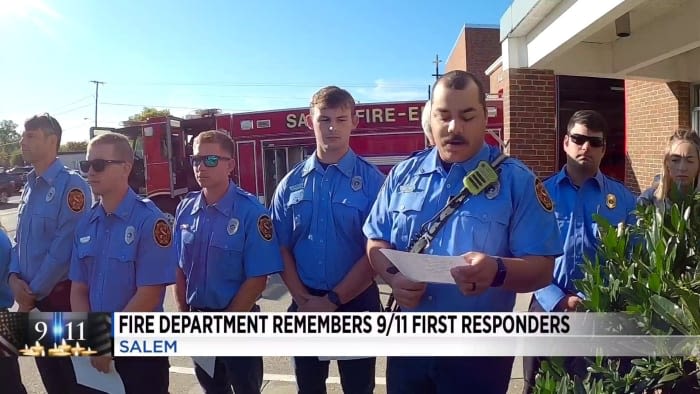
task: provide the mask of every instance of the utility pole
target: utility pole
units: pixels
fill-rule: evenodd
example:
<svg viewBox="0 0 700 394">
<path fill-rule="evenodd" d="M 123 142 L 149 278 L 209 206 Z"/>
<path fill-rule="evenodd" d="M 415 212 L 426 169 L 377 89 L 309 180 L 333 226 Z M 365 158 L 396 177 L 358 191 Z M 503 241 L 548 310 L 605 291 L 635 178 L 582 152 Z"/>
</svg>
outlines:
<svg viewBox="0 0 700 394">
<path fill-rule="evenodd" d="M 436 82 L 441 76 L 439 72 L 439 64 L 443 61 L 439 59 L 439 55 L 437 54 L 436 53 L 435 60 L 431 62 L 436 65 L 435 66 L 435 73 L 431 75 L 436 78 Z M 432 88 L 430 84 L 428 87 L 428 98 L 430 101 L 431 97 L 431 92 Z"/>
<path fill-rule="evenodd" d="M 441 75 L 439 72 L 439 65 L 442 61 L 441 59 L 440 61 L 438 54 L 436 54 L 435 59 L 433 62 L 435 65 L 435 73 L 431 75 L 434 76 L 436 78 L 436 82 L 440 77 Z"/>
<path fill-rule="evenodd" d="M 97 121 L 98 105 L 98 98 L 99 86 L 100 84 L 104 84 L 104 82 L 93 80 L 89 82 L 96 84 L 95 85 L 95 113 L 94 117 L 95 127 L 99 126 L 98 125 Z"/>
</svg>

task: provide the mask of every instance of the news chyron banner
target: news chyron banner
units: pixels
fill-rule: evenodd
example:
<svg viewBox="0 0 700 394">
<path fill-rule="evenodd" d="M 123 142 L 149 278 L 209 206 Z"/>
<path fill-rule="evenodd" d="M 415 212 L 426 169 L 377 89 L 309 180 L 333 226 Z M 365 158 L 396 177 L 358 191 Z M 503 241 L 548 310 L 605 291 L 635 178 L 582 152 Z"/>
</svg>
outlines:
<svg viewBox="0 0 700 394">
<path fill-rule="evenodd" d="M 638 322 L 624 314 L 570 313 L 369 313 L 154 313 L 150 314 L 118 313 L 114 314 L 114 356 L 312 356 L 326 358 L 356 358 L 378 356 L 619 356 L 632 357 L 655 356 L 700 356 L 700 336 L 642 335 Z"/>
<path fill-rule="evenodd" d="M 700 356 L 700 337 L 676 335 L 643 335 L 638 320 L 624 314 L 574 313 L 247 313 L 20 313 L 0 312 L 0 356 L 21 356 L 44 357 L 113 355 L 122 357 L 139 356 L 307 356 L 327 358 L 353 358 L 387 356 L 600 356 L 626 357 L 665 356 Z"/>
<path fill-rule="evenodd" d="M 74 357 L 112 355 L 112 321 L 113 315 L 109 313 L 39 312 L 24 313 L 0 311 L 0 356 L 58 357 L 72 356 Z"/>
</svg>

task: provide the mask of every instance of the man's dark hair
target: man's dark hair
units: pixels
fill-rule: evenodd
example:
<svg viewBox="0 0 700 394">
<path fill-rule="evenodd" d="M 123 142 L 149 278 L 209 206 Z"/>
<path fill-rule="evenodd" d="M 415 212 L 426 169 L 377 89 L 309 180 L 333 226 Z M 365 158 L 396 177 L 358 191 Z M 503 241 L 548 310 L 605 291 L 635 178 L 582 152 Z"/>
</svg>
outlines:
<svg viewBox="0 0 700 394">
<path fill-rule="evenodd" d="M 597 132 L 601 132 L 605 138 L 608 133 L 608 126 L 604 117 L 596 111 L 592 110 L 579 110 L 573 114 L 568 123 L 567 128 L 567 133 L 570 133 L 576 124 L 580 124 L 592 131 Z"/>
<path fill-rule="evenodd" d="M 61 142 L 62 133 L 62 129 L 60 125 L 57 120 L 47 113 L 40 115 L 35 115 L 24 122 L 24 131 L 33 130 L 41 130 L 47 135 L 53 134 L 57 136 L 57 144 L 56 149 L 59 150 Z"/>
<path fill-rule="evenodd" d="M 441 84 L 448 88 L 458 90 L 465 90 L 469 84 L 472 83 L 476 84 L 478 91 L 479 101 L 486 112 L 486 92 L 480 80 L 475 77 L 472 73 L 460 70 L 453 70 L 441 76 L 436 82 L 433 87 L 431 97 L 434 97 L 434 93 L 435 87 L 439 84 Z"/>
</svg>

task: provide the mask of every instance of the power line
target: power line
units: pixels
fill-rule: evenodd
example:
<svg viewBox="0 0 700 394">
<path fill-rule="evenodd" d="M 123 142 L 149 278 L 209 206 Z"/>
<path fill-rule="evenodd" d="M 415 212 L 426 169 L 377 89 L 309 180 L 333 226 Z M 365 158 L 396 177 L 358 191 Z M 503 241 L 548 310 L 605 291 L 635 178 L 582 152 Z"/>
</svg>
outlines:
<svg viewBox="0 0 700 394">
<path fill-rule="evenodd" d="M 121 103 L 116 103 L 102 102 L 99 104 L 106 105 L 116 106 L 139 107 L 161 108 L 174 109 L 201 109 L 198 107 L 186 107 L 180 106 L 158 105 L 137 104 Z"/>
<path fill-rule="evenodd" d="M 88 107 L 92 104 L 86 104 L 84 105 L 70 109 L 52 114 L 52 116 L 57 116 L 63 114 L 64 114 L 78 110 L 84 108 Z"/>
<path fill-rule="evenodd" d="M 92 95 L 88 95 L 74 101 L 70 103 L 54 108 L 54 111 L 57 111 L 62 109 L 73 105 L 81 102 L 87 99 L 89 99 L 93 97 Z"/>
<path fill-rule="evenodd" d="M 314 87 L 318 88 L 326 85 L 329 83 L 281 83 L 259 82 L 137 82 L 109 82 L 114 85 L 130 85 L 153 86 L 215 86 L 228 87 L 230 86 L 241 87 Z M 341 83 L 335 82 L 334 84 L 341 87 L 370 88 L 377 87 L 377 83 Z M 418 88 L 424 86 L 413 84 L 402 84 L 382 83 L 381 86 L 385 88 Z"/>
</svg>

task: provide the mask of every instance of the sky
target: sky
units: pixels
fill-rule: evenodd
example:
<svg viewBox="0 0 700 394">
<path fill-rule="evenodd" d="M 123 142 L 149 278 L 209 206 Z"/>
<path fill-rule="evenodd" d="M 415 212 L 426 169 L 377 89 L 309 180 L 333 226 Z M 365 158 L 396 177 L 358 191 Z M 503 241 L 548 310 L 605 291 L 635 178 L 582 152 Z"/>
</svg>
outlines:
<svg viewBox="0 0 700 394">
<path fill-rule="evenodd" d="M 97 124 L 102 127 L 119 127 L 120 123 L 146 106 L 169 109 L 173 115 L 183 116 L 199 108 L 218 108 L 228 113 L 301 107 L 306 107 L 313 93 L 325 85 L 337 85 L 350 91 L 358 102 L 375 102 L 425 99 L 435 70 L 435 55 L 444 60 L 449 56 L 464 25 L 497 25 L 511 0 L 359 0 L 355 1 L 285 0 L 250 1 L 234 0 L 158 0 L 136 1 L 62 0 L 0 0 L 0 118 L 15 121 L 21 134 L 24 120 L 34 114 L 48 112 L 58 119 L 64 130 L 63 142 L 87 140 L 90 127 L 95 125 L 95 84 L 89 81 L 103 81 L 99 86 Z"/>
</svg>

